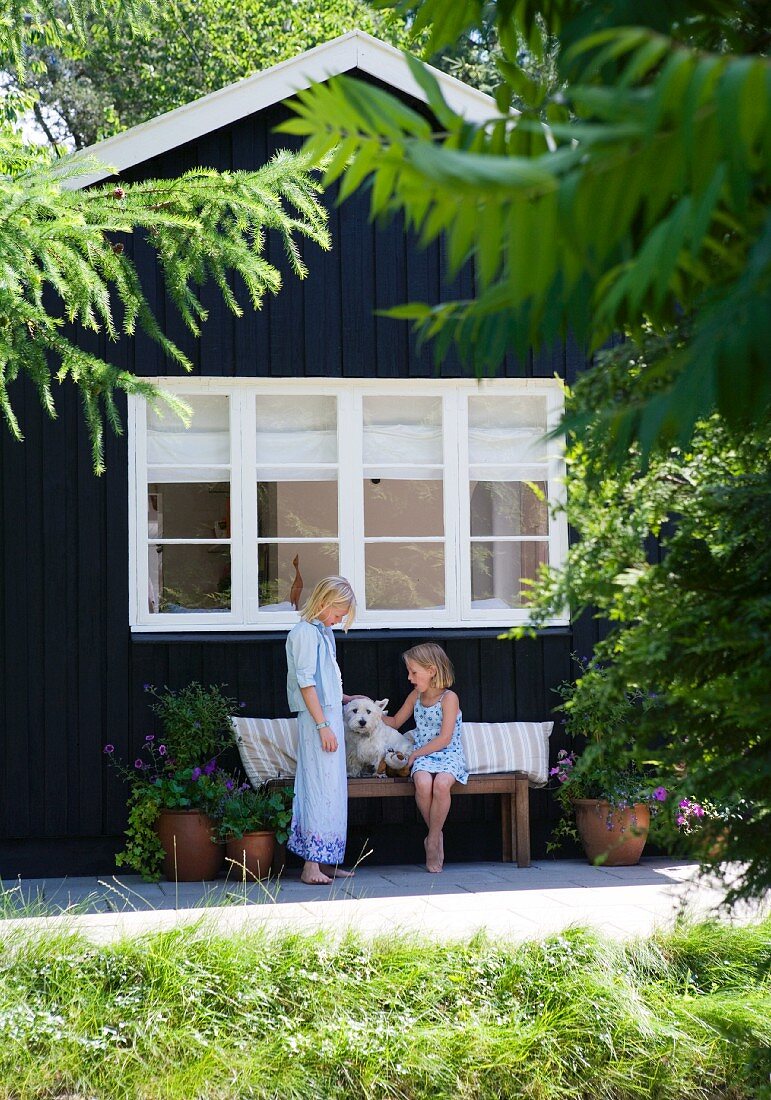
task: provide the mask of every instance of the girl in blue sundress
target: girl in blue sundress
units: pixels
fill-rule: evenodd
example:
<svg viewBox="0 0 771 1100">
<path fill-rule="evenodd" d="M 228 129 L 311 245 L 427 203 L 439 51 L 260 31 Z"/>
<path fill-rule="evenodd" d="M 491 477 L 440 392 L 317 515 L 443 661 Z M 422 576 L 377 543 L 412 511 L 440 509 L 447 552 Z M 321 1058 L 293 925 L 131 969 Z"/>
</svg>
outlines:
<svg viewBox="0 0 771 1100">
<path fill-rule="evenodd" d="M 403 654 L 412 691 L 399 711 L 392 718 L 384 717 L 386 724 L 398 729 L 413 714 L 415 722 L 415 748 L 409 758 L 417 805 L 429 831 L 425 841 L 427 872 L 439 872 L 443 869 L 444 854 L 442 829 L 450 808 L 452 787 L 456 781 L 465 784 L 468 776 L 461 740 L 462 717 L 457 694 L 449 688 L 454 681 L 454 669 L 446 653 L 435 643 L 425 643 L 412 648 Z"/>
<path fill-rule="evenodd" d="M 354 593 L 348 581 L 341 577 L 329 577 L 317 584 L 301 612 L 301 619 L 289 632 L 286 643 L 287 663 L 287 693 L 290 710 L 298 712 L 298 747 L 292 822 L 287 847 L 305 860 L 300 880 L 309 885 L 330 884 L 335 877 L 349 877 L 352 873 L 339 868 L 345 853 L 347 825 L 347 779 L 342 707 L 351 697 L 343 694 L 332 627 L 342 622 L 346 631 L 354 619 L 356 604 Z"/>
</svg>

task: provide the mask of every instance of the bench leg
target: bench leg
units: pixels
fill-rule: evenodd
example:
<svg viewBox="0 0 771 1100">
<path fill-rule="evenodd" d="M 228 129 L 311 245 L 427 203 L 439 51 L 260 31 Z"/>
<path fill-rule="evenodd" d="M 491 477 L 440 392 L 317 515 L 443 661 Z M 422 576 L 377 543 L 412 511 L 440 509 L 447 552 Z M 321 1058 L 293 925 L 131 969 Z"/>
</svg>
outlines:
<svg viewBox="0 0 771 1100">
<path fill-rule="evenodd" d="M 530 867 L 529 787 L 527 778 L 517 779 L 515 786 L 515 794 L 511 799 L 515 803 L 514 810 L 516 837 L 516 853 L 517 863 L 520 868 Z"/>
<path fill-rule="evenodd" d="M 514 797 L 506 792 L 500 795 L 501 817 L 502 862 L 513 862 L 514 848 L 513 811 L 514 807 Z"/>
</svg>

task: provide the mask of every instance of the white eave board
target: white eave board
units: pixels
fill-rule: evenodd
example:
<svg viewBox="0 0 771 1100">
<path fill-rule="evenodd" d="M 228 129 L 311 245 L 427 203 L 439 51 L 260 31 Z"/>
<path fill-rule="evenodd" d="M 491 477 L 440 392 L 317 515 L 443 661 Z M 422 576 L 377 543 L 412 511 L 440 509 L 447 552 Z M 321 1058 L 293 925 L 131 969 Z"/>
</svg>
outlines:
<svg viewBox="0 0 771 1100">
<path fill-rule="evenodd" d="M 353 70 L 359 70 L 380 80 L 395 89 L 426 103 L 426 96 L 414 79 L 400 50 L 362 31 L 354 30 L 340 37 L 132 128 L 83 150 L 80 154 L 105 166 L 68 181 L 66 186 L 73 189 L 84 187 L 118 173 L 288 98 L 311 85 Z M 450 107 L 471 121 L 481 121 L 496 113 L 496 106 L 491 98 L 445 73 L 430 67 Z"/>
</svg>

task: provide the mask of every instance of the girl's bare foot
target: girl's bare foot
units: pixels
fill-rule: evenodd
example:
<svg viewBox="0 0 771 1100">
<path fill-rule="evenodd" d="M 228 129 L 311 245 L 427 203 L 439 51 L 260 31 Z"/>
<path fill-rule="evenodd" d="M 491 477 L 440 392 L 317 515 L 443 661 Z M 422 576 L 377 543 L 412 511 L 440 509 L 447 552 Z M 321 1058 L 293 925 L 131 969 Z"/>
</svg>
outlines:
<svg viewBox="0 0 771 1100">
<path fill-rule="evenodd" d="M 334 880 L 322 871 L 319 864 L 314 862 L 306 861 L 300 876 L 300 881 L 309 885 L 330 885 Z"/>
<path fill-rule="evenodd" d="M 354 871 L 347 871 L 337 866 L 327 865 L 323 865 L 322 872 L 332 878 L 349 878 L 354 877 Z"/>
<path fill-rule="evenodd" d="M 443 862 L 441 844 L 441 839 L 432 837 L 430 833 L 425 839 L 424 844 L 426 852 L 426 868 L 428 872 L 433 873 L 442 872 Z"/>
</svg>

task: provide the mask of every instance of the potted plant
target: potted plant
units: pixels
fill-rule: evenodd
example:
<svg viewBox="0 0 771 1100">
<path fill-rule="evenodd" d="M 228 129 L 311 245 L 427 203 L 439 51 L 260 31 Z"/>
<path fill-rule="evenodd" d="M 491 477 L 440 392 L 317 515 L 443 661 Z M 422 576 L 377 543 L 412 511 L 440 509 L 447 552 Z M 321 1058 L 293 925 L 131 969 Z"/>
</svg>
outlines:
<svg viewBox="0 0 771 1100">
<path fill-rule="evenodd" d="M 231 716 L 238 705 L 217 686 L 206 687 L 195 682 L 176 692 L 146 684 L 144 689 L 155 700 L 151 707 L 163 723 L 163 735 L 148 734 L 132 768 L 115 763 L 132 785 L 128 801 L 129 816 L 125 849 L 115 858 L 118 864 L 130 867 L 148 880 L 157 881 L 162 871 L 170 880 L 193 881 L 215 878 L 224 862 L 224 846 L 216 836 L 212 813 L 227 793 L 238 785 L 235 778 L 218 766 L 218 758 L 233 739 Z M 104 752 L 115 762 L 114 746 L 106 745 Z"/>
<path fill-rule="evenodd" d="M 563 701 L 560 708 L 566 715 L 565 724 L 568 735 L 586 745 L 581 753 L 561 749 L 550 774 L 556 781 L 556 796 L 564 814 L 549 843 L 550 851 L 567 837 L 580 838 L 589 862 L 614 866 L 636 864 L 639 860 L 649 833 L 651 818 L 668 798 L 668 789 L 636 760 L 630 746 L 631 729 L 637 708 L 647 708 L 652 703 L 643 692 L 615 694 L 606 668 L 577 658 L 583 674 L 576 683 L 566 681 L 556 689 Z"/>
<path fill-rule="evenodd" d="M 285 843 L 288 836 L 292 812 L 292 790 L 284 787 L 272 788 L 264 786 L 256 790 L 246 783 L 227 791 L 216 810 L 217 836 L 225 842 L 225 855 L 231 866 L 241 870 L 243 877 L 248 873 L 258 880 L 270 874 L 276 842 Z"/>
</svg>

